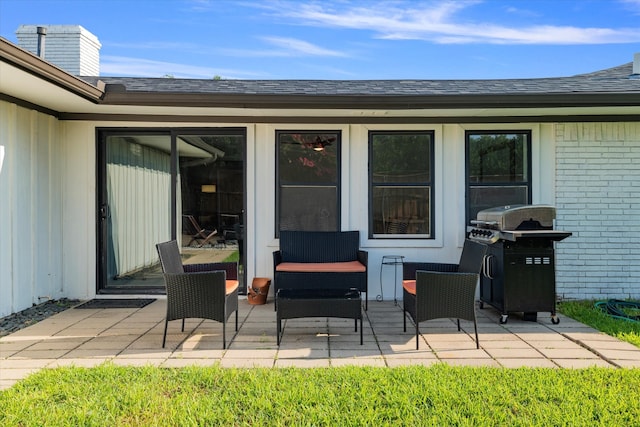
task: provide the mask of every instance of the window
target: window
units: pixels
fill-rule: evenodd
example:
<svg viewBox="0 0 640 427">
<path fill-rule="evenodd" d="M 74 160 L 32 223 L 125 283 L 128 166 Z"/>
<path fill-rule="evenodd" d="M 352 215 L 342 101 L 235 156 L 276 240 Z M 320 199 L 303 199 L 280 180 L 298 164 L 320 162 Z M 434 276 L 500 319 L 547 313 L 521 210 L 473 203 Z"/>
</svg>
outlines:
<svg viewBox="0 0 640 427">
<path fill-rule="evenodd" d="M 369 135 L 369 186 L 370 190 L 369 235 L 373 238 L 397 238 L 402 237 L 433 238 L 432 192 L 433 184 L 433 132 L 371 131 Z"/>
<path fill-rule="evenodd" d="M 531 131 L 466 131 L 467 195 L 467 223 L 476 218 L 478 211 L 493 207 L 517 204 L 529 204 L 531 199 Z"/>
<path fill-rule="evenodd" d="M 337 131 L 330 132 L 310 131 L 296 132 L 276 131 L 277 167 L 277 192 L 276 235 L 282 230 L 319 231 L 338 231 L 340 227 L 340 189 L 339 180 L 340 150 L 341 134 Z"/>
</svg>

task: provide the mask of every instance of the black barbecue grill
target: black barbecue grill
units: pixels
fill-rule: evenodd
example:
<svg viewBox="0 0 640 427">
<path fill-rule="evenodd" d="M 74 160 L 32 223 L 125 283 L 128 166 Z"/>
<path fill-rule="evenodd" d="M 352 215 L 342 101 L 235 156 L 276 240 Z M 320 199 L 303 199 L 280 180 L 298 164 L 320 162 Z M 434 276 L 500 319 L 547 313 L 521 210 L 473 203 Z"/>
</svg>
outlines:
<svg viewBox="0 0 640 427">
<path fill-rule="evenodd" d="M 552 323 L 559 324 L 555 307 L 556 299 L 554 242 L 563 240 L 573 233 L 552 229 L 556 215 L 555 207 L 546 205 L 513 205 L 497 207 L 480 211 L 468 230 L 468 239 L 487 244 L 487 251 L 480 280 L 480 295 L 481 307 L 485 302 L 501 312 L 500 324 L 506 324 L 510 312 L 522 312 L 524 320 L 537 321 L 537 312 L 550 312 Z"/>
</svg>

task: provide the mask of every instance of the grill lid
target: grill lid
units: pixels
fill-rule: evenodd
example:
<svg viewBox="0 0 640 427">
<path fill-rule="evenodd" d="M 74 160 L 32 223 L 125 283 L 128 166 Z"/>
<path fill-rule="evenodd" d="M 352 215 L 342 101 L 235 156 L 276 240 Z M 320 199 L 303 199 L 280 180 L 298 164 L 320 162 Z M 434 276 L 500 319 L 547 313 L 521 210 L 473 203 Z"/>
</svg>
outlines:
<svg viewBox="0 0 640 427">
<path fill-rule="evenodd" d="M 553 230 L 553 222 L 556 217 L 556 211 L 555 207 L 548 205 L 512 205 L 508 206 L 501 206 L 483 210 L 478 212 L 476 221 L 471 222 L 484 227 L 500 230 L 546 229 Z"/>
</svg>

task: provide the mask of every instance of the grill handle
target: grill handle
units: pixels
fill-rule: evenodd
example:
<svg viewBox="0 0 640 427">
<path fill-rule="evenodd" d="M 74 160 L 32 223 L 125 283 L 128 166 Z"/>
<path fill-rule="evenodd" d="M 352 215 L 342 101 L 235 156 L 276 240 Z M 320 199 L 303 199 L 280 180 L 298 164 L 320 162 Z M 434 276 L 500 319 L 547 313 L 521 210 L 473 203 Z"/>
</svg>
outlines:
<svg viewBox="0 0 640 427">
<path fill-rule="evenodd" d="M 482 268 L 482 274 L 489 279 L 493 279 L 493 267 L 492 269 L 494 255 L 486 255 L 483 257 Z"/>
<path fill-rule="evenodd" d="M 477 226 L 495 229 L 497 229 L 500 224 L 496 221 L 473 220 L 472 221 L 471 219 L 470 223 Z"/>
</svg>

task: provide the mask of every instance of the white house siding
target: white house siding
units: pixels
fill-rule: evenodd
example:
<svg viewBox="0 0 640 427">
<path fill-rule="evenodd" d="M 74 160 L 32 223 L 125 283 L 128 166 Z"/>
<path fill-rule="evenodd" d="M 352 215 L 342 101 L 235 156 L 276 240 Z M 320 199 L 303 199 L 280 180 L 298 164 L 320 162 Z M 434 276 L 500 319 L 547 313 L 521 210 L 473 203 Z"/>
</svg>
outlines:
<svg viewBox="0 0 640 427">
<path fill-rule="evenodd" d="M 557 159 L 557 205 L 558 209 L 557 228 L 572 231 L 574 235 L 557 246 L 557 289 L 560 297 L 567 298 L 592 299 L 640 297 L 640 123 L 559 123 L 556 127 Z"/>
<path fill-rule="evenodd" d="M 64 172 L 61 196 L 63 203 L 63 211 L 62 226 L 64 230 L 63 253 L 63 273 L 66 297 L 77 299 L 87 299 L 96 295 L 96 220 L 95 201 L 96 173 L 96 159 L 95 155 L 96 135 L 95 127 L 92 123 L 71 121 L 62 123 L 61 130 L 61 148 L 63 155 L 63 166 Z"/>
<path fill-rule="evenodd" d="M 60 197 L 63 178 L 62 159 L 59 136 L 59 123 L 54 117 L 23 108 L 8 102 L 0 101 L 0 150 L 5 153 L 0 172 L 0 317 L 47 300 L 65 296 L 62 269 L 62 252 L 64 232 L 62 226 L 62 202 Z"/>
<path fill-rule="evenodd" d="M 572 231 L 575 235 L 557 244 L 557 274 L 559 295 L 569 298 L 640 295 L 637 280 L 640 275 L 640 220 L 638 215 L 640 186 L 637 180 L 640 170 L 636 165 L 640 159 L 640 125 L 635 123 L 553 124 L 496 124 L 474 125 L 447 124 L 409 125 L 208 123 L 206 127 L 242 126 L 247 128 L 247 237 L 247 278 L 273 276 L 272 253 L 279 245 L 273 234 L 275 189 L 275 130 L 329 130 L 342 131 L 342 229 L 361 230 L 361 246 L 369 252 L 369 298 L 374 299 L 380 292 L 381 257 L 390 254 L 405 255 L 405 259 L 456 262 L 465 236 L 464 211 L 464 130 L 532 130 L 533 203 L 549 203 L 558 205 L 557 228 Z M 0 101 L 0 158 L 4 154 L 0 174 L 0 316 L 23 309 L 47 297 L 92 298 L 96 291 L 96 215 L 95 211 L 96 169 L 96 127 L 158 128 L 156 122 L 58 122 L 56 118 Z M 435 238 L 428 240 L 368 239 L 368 131 L 373 130 L 409 130 L 434 130 L 435 140 Z M 385 269 L 382 275 L 385 300 L 394 297 L 393 269 Z M 192 123 L 162 123 L 160 127 L 194 127 Z"/>
</svg>

